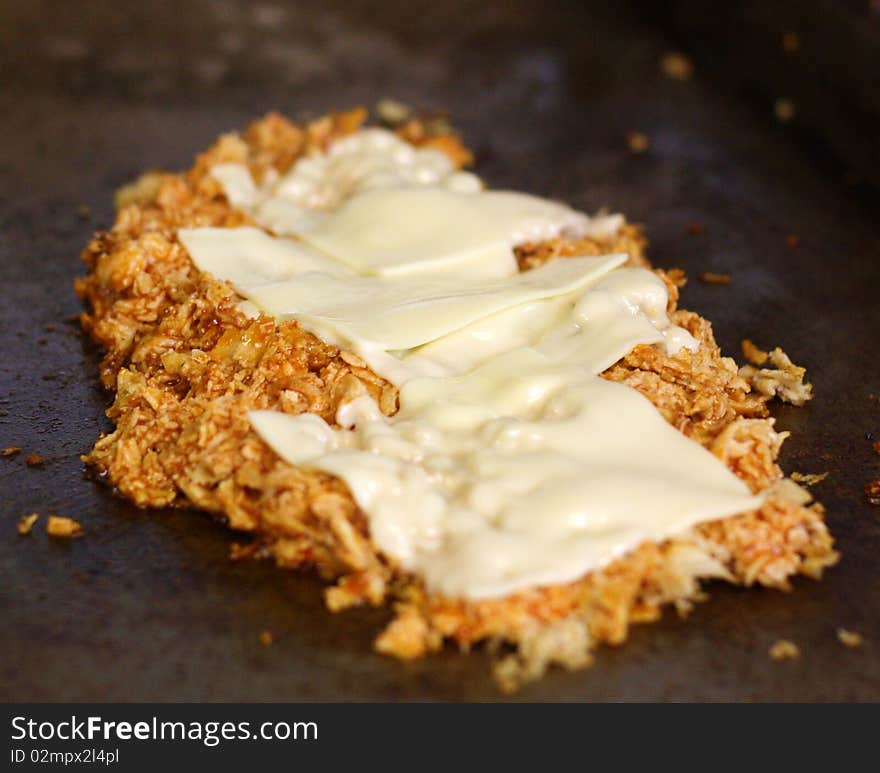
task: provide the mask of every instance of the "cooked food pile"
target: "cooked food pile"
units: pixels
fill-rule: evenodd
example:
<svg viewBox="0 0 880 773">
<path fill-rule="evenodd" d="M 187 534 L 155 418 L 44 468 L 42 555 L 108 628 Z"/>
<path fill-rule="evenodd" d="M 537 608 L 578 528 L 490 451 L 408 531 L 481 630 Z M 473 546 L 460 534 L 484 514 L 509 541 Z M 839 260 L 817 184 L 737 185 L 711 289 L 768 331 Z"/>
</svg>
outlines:
<svg viewBox="0 0 880 773">
<path fill-rule="evenodd" d="M 765 404 L 775 395 L 800 404 L 811 396 L 803 374 L 779 349 L 767 356 L 777 368 L 741 368 L 719 353 L 707 321 L 676 306 L 682 273 L 650 269 L 639 230 L 620 215 L 588 216 L 559 203 L 517 192 L 488 190 L 466 167 L 471 156 L 446 126 L 434 132 L 416 118 L 391 129 L 362 128 L 366 112 L 356 109 L 301 126 L 271 114 L 240 135 L 224 135 L 184 174 L 148 173 L 118 194 L 119 215 L 111 232 L 99 234 L 83 254 L 91 273 L 76 285 L 89 307 L 82 324 L 107 351 L 100 374 L 117 398 L 108 413 L 117 427 L 85 458 L 123 494 L 142 506 L 191 505 L 223 516 L 232 528 L 254 533 L 261 551 L 283 566 L 312 567 L 334 582 L 325 597 L 334 612 L 358 604 L 392 604 L 394 617 L 376 641 L 377 650 L 403 658 L 419 657 L 452 640 L 464 649 L 480 641 L 508 645 L 495 674 L 506 689 L 538 676 L 551 664 L 585 667 L 597 642 L 622 643 L 630 623 L 655 619 L 667 602 L 686 612 L 706 578 L 786 588 L 793 574 L 816 576 L 837 559 L 819 507 L 774 462 L 785 435 L 775 432 Z"/>
</svg>

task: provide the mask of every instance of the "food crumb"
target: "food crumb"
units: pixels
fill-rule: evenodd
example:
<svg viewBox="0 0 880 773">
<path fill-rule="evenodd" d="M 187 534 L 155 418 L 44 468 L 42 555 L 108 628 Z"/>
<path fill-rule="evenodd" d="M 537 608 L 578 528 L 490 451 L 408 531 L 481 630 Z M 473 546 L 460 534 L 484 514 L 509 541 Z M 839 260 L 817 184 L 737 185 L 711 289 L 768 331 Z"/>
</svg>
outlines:
<svg viewBox="0 0 880 773">
<path fill-rule="evenodd" d="M 649 139 L 647 135 L 642 132 L 636 131 L 632 131 L 627 134 L 627 143 L 631 152 L 636 153 L 643 153 L 649 148 Z"/>
<path fill-rule="evenodd" d="M 91 214 L 90 208 L 86 204 L 81 204 L 77 209 L 77 213 L 78 217 L 82 220 L 88 220 Z"/>
<path fill-rule="evenodd" d="M 726 273 L 703 272 L 699 275 L 701 280 L 705 283 L 726 285 L 730 283 L 731 279 L 731 275 Z"/>
<path fill-rule="evenodd" d="M 47 534 L 52 537 L 63 538 L 72 538 L 82 536 L 83 530 L 80 524 L 72 518 L 60 516 L 49 516 L 47 521 L 46 530 Z"/>
<path fill-rule="evenodd" d="M 880 455 L 880 440 L 877 440 L 873 441 L 872 446 L 873 450 L 879 455 Z"/>
<path fill-rule="evenodd" d="M 274 642 L 274 636 L 272 632 L 267 629 L 263 629 L 259 634 L 258 638 L 259 642 L 262 646 L 267 647 L 271 646 Z"/>
<path fill-rule="evenodd" d="M 813 474 L 796 472 L 792 472 L 790 476 L 793 481 L 808 486 L 814 486 L 823 481 L 828 477 L 829 473 L 827 472 L 817 474 Z"/>
<path fill-rule="evenodd" d="M 842 628 L 838 628 L 836 632 L 837 637 L 841 644 L 849 648 L 859 648 L 863 643 L 863 638 L 859 633 Z"/>
<path fill-rule="evenodd" d="M 667 279 L 674 285 L 679 288 L 681 288 L 685 286 L 687 282 L 687 278 L 685 272 L 680 269 L 670 269 L 667 273 Z"/>
<path fill-rule="evenodd" d="M 699 235 L 705 233 L 705 226 L 701 223 L 691 223 L 686 226 L 686 230 L 688 234 L 693 235 Z"/>
<path fill-rule="evenodd" d="M 880 505 L 880 479 L 875 479 L 865 485 L 864 490 L 866 498 L 869 504 L 874 505 Z"/>
<path fill-rule="evenodd" d="M 793 31 L 787 31 L 783 33 L 781 43 L 783 51 L 787 54 L 794 54 L 800 51 L 801 43 L 799 35 Z"/>
<path fill-rule="evenodd" d="M 793 248 L 798 247 L 800 243 L 800 239 L 797 235 L 792 233 L 786 236 L 786 242 L 787 246 Z"/>
<path fill-rule="evenodd" d="M 756 365 L 764 365 L 767 361 L 769 357 L 769 353 L 760 349 L 749 339 L 743 339 L 741 342 L 741 348 L 746 359 L 750 362 Z"/>
<path fill-rule="evenodd" d="M 769 364 L 775 367 L 759 368 L 752 364 L 746 365 L 739 369 L 739 375 L 749 381 L 751 386 L 754 390 L 771 398 L 776 396 L 783 401 L 796 405 L 802 405 L 813 397 L 812 392 L 812 384 L 804 381 L 806 372 L 805 368 L 795 365 L 780 347 L 776 347 L 768 356 Z"/>
<path fill-rule="evenodd" d="M 29 466 L 42 466 L 44 462 L 43 457 L 38 454 L 31 454 L 26 457 L 26 464 Z"/>
<path fill-rule="evenodd" d="M 791 100 L 783 98 L 775 100 L 774 107 L 774 113 L 777 120 L 781 123 L 788 123 L 796 116 L 796 109 L 794 104 Z"/>
<path fill-rule="evenodd" d="M 235 542 L 230 545 L 229 554 L 229 560 L 233 562 L 247 560 L 258 556 L 263 547 L 262 543 L 257 541 L 244 544 Z"/>
<path fill-rule="evenodd" d="M 19 447 L 8 447 L 3 449 L 0 453 L 3 457 L 9 457 L 14 456 L 20 453 L 22 449 Z"/>
<path fill-rule="evenodd" d="M 36 512 L 31 514 L 22 516 L 17 523 L 17 531 L 20 536 L 25 536 L 30 534 L 33 527 L 39 516 Z"/>
<path fill-rule="evenodd" d="M 376 113 L 381 122 L 389 126 L 395 126 L 403 123 L 412 116 L 412 109 L 404 103 L 390 98 L 386 98 L 379 101 L 376 106 Z"/>
<path fill-rule="evenodd" d="M 800 658 L 800 653 L 799 647 L 792 641 L 785 639 L 780 639 L 771 646 L 769 650 L 770 657 L 775 661 L 780 661 Z"/>
<path fill-rule="evenodd" d="M 681 52 L 672 51 L 667 53 L 662 56 L 660 62 L 663 73 L 670 79 L 682 81 L 688 80 L 692 77 L 694 68 L 691 59 Z"/>
</svg>

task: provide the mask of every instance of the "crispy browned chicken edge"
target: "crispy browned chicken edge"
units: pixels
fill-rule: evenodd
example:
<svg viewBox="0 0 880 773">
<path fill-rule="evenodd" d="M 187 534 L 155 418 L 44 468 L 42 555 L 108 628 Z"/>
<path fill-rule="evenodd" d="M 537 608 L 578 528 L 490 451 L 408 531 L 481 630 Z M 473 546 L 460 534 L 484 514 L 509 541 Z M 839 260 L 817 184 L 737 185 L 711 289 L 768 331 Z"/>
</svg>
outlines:
<svg viewBox="0 0 880 773">
<path fill-rule="evenodd" d="M 354 354 L 326 344 L 293 323 L 243 316 L 232 287 L 198 271 L 175 235 L 179 227 L 254 225 L 246 214 L 232 206 L 208 171 L 217 163 L 244 163 L 258 181 L 271 169 L 284 173 L 299 157 L 323 152 L 333 140 L 356 131 L 368 117 L 361 108 L 298 125 L 274 113 L 252 123 L 243 134 L 223 134 L 185 173 L 148 172 L 116 194 L 117 218 L 110 231 L 97 233 L 81 255 L 90 272 L 75 285 L 86 306 L 81 326 L 106 352 L 100 368 L 101 383 L 116 395 L 108 414 L 116 430 L 100 437 L 84 460 L 124 497 L 143 507 L 189 506 L 220 516 L 231 528 L 254 536 L 249 545 L 233 545 L 232 557 L 271 557 L 282 567 L 312 569 L 331 582 L 324 595 L 332 612 L 361 604 L 390 605 L 394 616 L 375 641 L 377 651 L 405 659 L 419 658 L 452 641 L 463 650 L 484 641 L 495 655 L 494 676 L 505 691 L 541 676 L 551 664 L 577 669 L 589 665 L 596 644 L 623 644 L 631 624 L 656 620 L 667 603 L 684 615 L 704 595 L 700 587 L 706 579 L 786 589 L 796 574 L 817 578 L 838 559 L 819 504 L 802 488 L 785 477 L 776 461 L 785 433 L 776 432 L 765 405 L 773 396 L 800 404 L 811 396 L 802 371 L 779 350 L 769 354 L 749 343 L 744 352 L 753 364 L 741 368 L 719 352 L 708 320 L 676 306 L 683 272 L 655 270 L 669 287 L 669 316 L 701 341 L 700 349 L 671 357 L 651 346 L 638 346 L 602 375 L 645 394 L 672 425 L 710 450 L 755 492 L 768 492 L 761 509 L 700 525 L 677 539 L 644 544 L 621 559 L 572 583 L 527 590 L 498 600 L 472 601 L 427 593 L 418 578 L 405 574 L 371 542 L 366 518 L 338 478 L 285 463 L 251 429 L 245 414 L 258 409 L 316 413 L 332 423 L 338 406 L 360 394 L 371 394 L 388 416 L 397 410 L 397 391 Z M 558 256 L 627 252 L 630 264 L 649 267 L 641 228 L 627 223 L 611 240 L 560 240 L 521 246 L 516 252 L 523 271 Z M 448 124 L 415 116 L 393 127 L 410 144 L 442 150 L 460 167 L 472 164 L 472 156 Z"/>
</svg>

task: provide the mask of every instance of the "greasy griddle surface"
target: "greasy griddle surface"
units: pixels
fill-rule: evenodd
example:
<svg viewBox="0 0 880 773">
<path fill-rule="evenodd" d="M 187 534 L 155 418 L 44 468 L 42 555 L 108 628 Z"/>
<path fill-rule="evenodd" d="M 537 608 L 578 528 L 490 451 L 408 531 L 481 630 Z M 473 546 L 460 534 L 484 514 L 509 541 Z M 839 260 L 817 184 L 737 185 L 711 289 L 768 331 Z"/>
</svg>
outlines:
<svg viewBox="0 0 880 773">
<path fill-rule="evenodd" d="M 369 645 L 386 612 L 366 609 L 333 616 L 323 609 L 318 581 L 262 563 L 227 563 L 232 536 L 203 515 L 179 511 L 141 512 L 84 475 L 78 458 L 109 425 L 102 415 L 110 397 L 97 387 L 98 353 L 69 318 L 80 310 L 70 282 L 82 269 L 76 257 L 93 230 L 112 223 L 112 191 L 140 171 L 155 166 L 182 168 L 217 135 L 273 108 L 299 117 L 389 97 L 449 109 L 479 158 L 479 170 L 494 185 L 556 196 L 590 211 L 606 204 L 647 225 L 655 263 L 689 270 L 682 304 L 711 318 L 723 349 L 737 355 L 740 336 L 783 347 L 809 370 L 818 397 L 807 409 L 778 409 L 781 427 L 795 431 L 782 456 L 786 469 L 831 474 L 817 489 L 844 558 L 820 583 L 800 579 L 792 593 L 710 586 L 712 599 L 684 622 L 669 613 L 659 624 L 636 627 L 624 648 L 599 650 L 594 669 L 580 673 L 554 671 L 516 696 L 527 699 L 880 699 L 880 583 L 876 580 L 880 510 L 865 503 L 862 488 L 880 469 L 865 433 L 880 431 L 880 374 L 876 350 L 880 322 L 877 211 L 873 202 L 782 128 L 714 85 L 701 71 L 687 84 L 662 78 L 656 63 L 673 43 L 657 26 L 628 13 L 606 14 L 574 2 L 548 14 L 544 3 L 468 4 L 465 26 L 459 9 L 390 2 L 379 19 L 354 2 L 329 11 L 323 4 L 263 5 L 248 17 L 246 2 L 201 3 L 89 4 L 89 16 L 77 4 L 9 3 L 0 12 L 0 65 L 5 75 L 0 101 L 0 261 L 3 356 L 0 360 L 0 447 L 19 446 L 46 459 L 42 468 L 27 468 L 23 456 L 0 459 L 1 683 L 5 699 L 307 700 L 312 699 L 495 699 L 486 655 L 449 652 L 409 665 L 375 655 Z M 52 544 L 43 533 L 48 512 L 76 517 L 88 532 L 80 541 Z M 766 649 L 781 636 L 797 642 L 803 654 L 798 661 L 774 663 Z M 845 650 L 834 637 L 838 625 L 862 632 L 868 643 L 860 650 Z M 44 514 L 32 536 L 18 538 L 16 518 L 32 510 Z M 651 138 L 647 154 L 630 154 L 624 136 L 634 129 Z M 704 285 L 695 279 L 700 270 L 732 273 L 730 286 Z M 257 642 L 263 628 L 276 634 L 271 648 Z M 706 226 L 702 236 L 685 232 L 691 222 Z M 789 233 L 800 236 L 797 248 L 785 244 Z"/>
</svg>

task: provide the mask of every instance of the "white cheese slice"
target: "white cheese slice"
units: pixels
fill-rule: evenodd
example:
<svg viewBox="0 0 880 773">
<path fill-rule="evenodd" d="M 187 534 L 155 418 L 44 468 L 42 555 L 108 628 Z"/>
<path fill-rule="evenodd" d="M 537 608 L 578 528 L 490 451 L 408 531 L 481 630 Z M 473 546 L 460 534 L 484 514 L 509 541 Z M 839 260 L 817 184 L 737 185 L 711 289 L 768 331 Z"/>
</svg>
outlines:
<svg viewBox="0 0 880 773">
<path fill-rule="evenodd" d="M 626 255 L 574 258 L 549 263 L 542 267 L 504 280 L 460 280 L 447 276 L 415 276 L 390 279 L 381 277 L 339 276 L 315 272 L 304 273 L 286 281 L 236 285 L 245 296 L 268 313 L 281 318 L 294 318 L 330 331 L 357 348 L 370 344 L 387 351 L 410 349 L 430 342 L 496 312 L 531 301 L 567 294 L 585 286 L 624 262 Z"/>
<path fill-rule="evenodd" d="M 419 275 L 388 278 L 354 275 L 341 265 L 295 240 L 271 236 L 253 227 L 181 229 L 177 234 L 198 268 L 230 282 L 246 299 L 274 317 L 299 319 L 357 347 L 372 345 L 384 351 L 410 349 L 425 344 L 492 314 L 533 301 L 568 294 L 591 283 L 625 261 L 626 255 L 573 258 L 549 263 L 537 269 L 505 279 L 484 280 Z"/>
<path fill-rule="evenodd" d="M 260 197 L 260 192 L 248 168 L 242 164 L 232 163 L 216 164 L 210 170 L 211 176 L 223 186 L 224 192 L 231 204 L 238 207 L 247 209 L 257 203 Z"/>
<path fill-rule="evenodd" d="M 560 204 L 524 194 L 505 191 L 491 191 L 461 194 L 441 187 L 372 189 L 351 198 L 324 219 L 301 233 L 303 240 L 361 273 L 389 276 L 421 272 L 451 272 L 459 276 L 503 277 L 516 274 L 517 266 L 513 250 L 514 245 L 530 241 L 541 241 L 561 235 L 583 232 L 589 220 L 586 216 Z"/>
<path fill-rule="evenodd" d="M 320 272 L 331 275 L 347 275 L 351 273 L 346 267 L 303 243 L 292 239 L 274 237 L 258 228 L 250 227 L 232 228 L 202 228 L 180 229 L 177 235 L 199 269 L 220 279 L 228 281 L 238 288 L 287 280 L 306 272 Z"/>
<path fill-rule="evenodd" d="M 388 420 L 369 397 L 358 398 L 339 412 L 348 429 L 333 430 L 318 418 L 263 411 L 248 414 L 253 427 L 281 457 L 343 478 L 370 521 L 371 534 L 378 545 L 404 567 L 422 577 L 430 590 L 454 597 L 493 598 L 538 586 L 573 581 L 625 554 L 647 540 L 659 541 L 680 534 L 703 521 L 758 507 L 761 502 L 716 457 L 666 423 L 651 403 L 631 388 L 604 380 L 574 364 L 557 362 L 526 347 L 496 357 L 462 377 L 414 379 L 402 387 L 400 414 Z"/>
<path fill-rule="evenodd" d="M 559 236 L 605 238 L 613 236 L 625 222 L 621 215 L 601 214 L 591 218 L 560 203 L 510 191 L 484 191 L 481 180 L 470 172 L 457 171 L 447 155 L 433 148 L 417 148 L 386 129 L 366 128 L 332 142 L 325 153 L 302 157 L 283 176 L 271 170 L 258 186 L 244 164 L 218 164 L 210 169 L 232 204 L 248 212 L 255 221 L 276 234 L 301 237 L 360 273 L 382 275 L 405 273 L 453 273 L 459 276 L 498 277 L 515 275 L 517 268 L 512 247 L 530 241 L 541 241 Z"/>
</svg>

